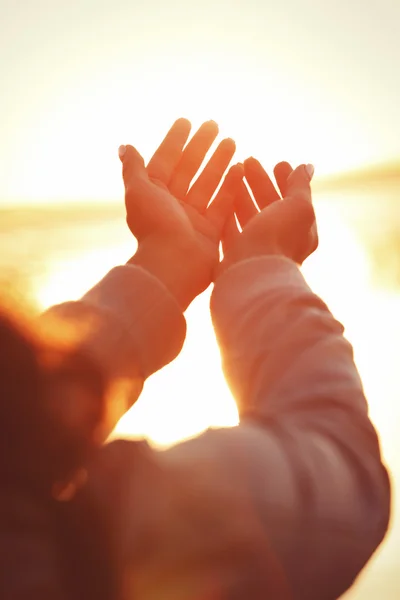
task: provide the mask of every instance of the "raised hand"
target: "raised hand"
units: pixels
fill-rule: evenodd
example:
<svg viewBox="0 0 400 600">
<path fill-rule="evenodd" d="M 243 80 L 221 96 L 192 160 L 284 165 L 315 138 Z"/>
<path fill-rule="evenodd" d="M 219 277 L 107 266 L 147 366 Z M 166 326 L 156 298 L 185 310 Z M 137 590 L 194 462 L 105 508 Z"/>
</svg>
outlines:
<svg viewBox="0 0 400 600">
<path fill-rule="evenodd" d="M 190 122 L 180 118 L 172 127 L 146 167 L 140 154 L 131 146 L 120 147 L 120 157 L 122 161 L 128 226 L 138 241 L 138 251 L 130 262 L 142 266 L 164 283 L 177 299 L 183 309 L 211 283 L 219 260 L 219 241 L 228 216 L 232 213 L 235 191 L 243 176 L 243 169 L 240 165 L 231 168 L 214 200 L 210 202 L 235 152 L 235 143 L 230 139 L 223 139 L 201 173 L 190 188 L 191 183 L 201 166 L 208 151 L 218 135 L 218 126 L 212 121 L 203 124 L 187 144 L 191 128 Z"/>
<path fill-rule="evenodd" d="M 224 230 L 223 240 L 224 259 L 220 266 L 219 273 L 235 262 L 257 256 L 276 254 L 283 255 L 301 264 L 318 246 L 318 237 L 314 210 L 312 205 L 310 184 L 313 174 L 313 166 L 300 165 L 295 171 L 287 162 L 279 163 L 274 170 L 275 178 L 283 199 L 282 199 L 267 173 L 257 160 L 250 158 L 245 161 L 244 166 L 245 177 L 257 204 L 254 203 L 244 181 L 238 182 L 235 203 L 235 211 L 242 233 L 237 225 L 235 216 L 231 215 Z"/>
</svg>

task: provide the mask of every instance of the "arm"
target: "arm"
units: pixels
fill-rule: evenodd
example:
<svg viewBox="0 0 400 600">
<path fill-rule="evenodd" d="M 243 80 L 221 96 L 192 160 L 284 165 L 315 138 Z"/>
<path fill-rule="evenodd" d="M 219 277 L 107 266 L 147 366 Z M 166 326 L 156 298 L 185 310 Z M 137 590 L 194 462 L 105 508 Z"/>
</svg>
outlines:
<svg viewBox="0 0 400 600">
<path fill-rule="evenodd" d="M 354 364 L 351 346 L 344 338 L 342 326 L 336 322 L 322 301 L 311 292 L 295 264 L 281 257 L 262 257 L 238 264 L 224 275 L 213 295 L 213 320 L 224 358 L 224 369 L 238 402 L 242 425 L 253 438 L 251 445 L 254 451 L 248 453 L 248 474 L 252 481 L 255 503 L 269 543 L 296 598 L 335 598 L 345 591 L 382 540 L 388 525 L 390 490 L 386 471 L 382 464 L 377 437 L 369 418 L 361 383 Z"/>
<path fill-rule="evenodd" d="M 157 593 L 180 600 L 196 597 L 236 598 L 335 599 L 347 589 L 382 540 L 388 524 L 390 490 L 386 470 L 382 464 L 377 437 L 367 413 L 367 407 L 349 343 L 343 338 L 343 330 L 320 299 L 312 293 L 295 264 L 279 256 L 244 261 L 228 270 L 216 284 L 211 303 L 213 321 L 221 349 L 225 373 L 237 400 L 242 423 L 236 428 L 214 430 L 162 452 L 154 452 L 145 445 L 128 442 L 110 443 L 97 467 L 98 495 L 105 501 L 107 514 L 111 517 L 121 560 L 125 566 L 132 593 L 145 600 L 157 597 Z"/>
<path fill-rule="evenodd" d="M 118 406 L 116 411 L 111 410 L 113 417 L 109 427 L 113 428 L 120 417 L 137 399 L 142 389 L 145 379 L 175 358 L 181 350 L 186 335 L 186 324 L 180 308 L 175 299 L 160 281 L 142 268 L 130 264 L 114 268 L 78 302 L 68 302 L 51 308 L 41 319 L 55 319 L 76 329 L 82 329 L 82 350 L 97 363 L 108 384 L 112 386 L 120 384 L 124 390 L 122 406 Z"/>
<path fill-rule="evenodd" d="M 120 515 L 114 526 L 125 566 L 133 563 L 133 591 L 146 600 L 162 592 L 179 600 L 193 597 L 244 598 L 335 599 L 348 588 L 382 540 L 389 518 L 390 489 L 386 471 L 382 463 L 377 436 L 368 417 L 367 406 L 349 343 L 344 338 L 342 329 L 322 301 L 311 292 L 295 263 L 279 255 L 279 236 L 269 235 L 258 236 L 252 219 L 252 230 L 258 256 L 252 256 L 247 241 L 238 252 L 236 264 L 225 270 L 216 283 L 211 304 L 213 321 L 221 349 L 225 373 L 237 400 L 242 423 L 236 428 L 211 431 L 159 454 L 134 444 L 113 444 L 105 450 L 107 467 L 100 467 L 101 490 L 110 514 Z M 265 235 L 265 223 L 271 224 L 276 213 L 270 210 L 259 222 Z M 307 191 L 308 186 L 300 169 L 293 175 Z M 285 200 L 276 214 L 287 216 Z M 110 497 L 107 490 L 119 490 Z M 245 260 L 238 260 L 244 249 Z M 309 223 L 306 210 L 305 226 Z"/>
</svg>

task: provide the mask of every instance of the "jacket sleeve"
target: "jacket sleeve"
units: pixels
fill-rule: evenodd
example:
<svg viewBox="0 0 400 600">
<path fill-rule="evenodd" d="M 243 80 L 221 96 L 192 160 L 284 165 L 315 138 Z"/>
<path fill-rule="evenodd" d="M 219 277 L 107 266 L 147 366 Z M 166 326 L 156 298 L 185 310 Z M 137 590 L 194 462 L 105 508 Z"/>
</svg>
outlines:
<svg viewBox="0 0 400 600">
<path fill-rule="evenodd" d="M 80 301 L 67 302 L 51 308 L 41 318 L 42 324 L 48 324 L 70 328 L 73 336 L 77 338 L 82 350 L 97 363 L 106 380 L 115 392 L 114 397 L 119 400 L 122 395 L 123 405 L 116 411 L 113 425 L 136 400 L 140 394 L 146 378 L 173 360 L 180 353 L 186 334 L 186 323 L 180 308 L 173 297 L 159 281 L 141 268 L 131 265 L 115 267 L 93 288 L 86 293 Z"/>
<path fill-rule="evenodd" d="M 384 537 L 389 519 L 390 489 L 387 473 L 382 463 L 377 435 L 368 417 L 367 405 L 349 342 L 343 337 L 343 329 L 322 301 L 312 293 L 295 264 L 281 257 L 267 257 L 243 262 L 229 269 L 217 282 L 211 300 L 212 317 L 221 352 L 226 376 L 237 401 L 241 420 L 237 427 L 213 430 L 160 453 L 128 442 L 117 442 L 104 450 L 110 465 L 103 470 L 104 498 L 113 490 L 108 509 L 118 517 L 115 526 L 124 564 L 132 565 L 132 596 L 146 600 L 161 596 L 185 600 L 190 598 L 331 600 L 340 596 L 352 583 Z"/>
<path fill-rule="evenodd" d="M 241 418 L 242 436 L 253 436 L 253 455 L 249 465 L 256 503 L 270 545 L 284 572 L 291 591 L 299 598 L 336 598 L 347 589 L 382 540 L 387 528 L 389 516 L 390 490 L 387 473 L 382 463 L 377 435 L 368 416 L 368 408 L 349 342 L 344 338 L 342 326 L 335 320 L 325 304 L 312 293 L 295 263 L 280 257 L 267 257 L 253 260 L 233 267 L 216 286 L 212 300 L 212 315 L 222 354 L 225 374 L 237 401 Z"/>
</svg>

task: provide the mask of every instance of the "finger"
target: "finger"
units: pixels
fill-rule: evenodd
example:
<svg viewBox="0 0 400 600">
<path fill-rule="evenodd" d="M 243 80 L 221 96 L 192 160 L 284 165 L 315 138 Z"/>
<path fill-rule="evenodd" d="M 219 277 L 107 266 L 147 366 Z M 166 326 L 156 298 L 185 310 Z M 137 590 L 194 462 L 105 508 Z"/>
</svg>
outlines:
<svg viewBox="0 0 400 600">
<path fill-rule="evenodd" d="M 267 173 L 258 160 L 252 157 L 244 162 L 245 177 L 253 193 L 255 199 L 260 209 L 262 209 L 271 204 L 275 201 L 281 199 L 275 187 Z"/>
<path fill-rule="evenodd" d="M 120 147 L 119 154 L 121 160 L 123 164 L 123 177 L 125 188 L 125 196 L 126 218 L 129 229 L 138 240 L 144 237 L 154 220 L 152 214 L 151 205 L 148 201 L 149 192 L 153 186 L 149 180 L 143 159 L 136 149 L 129 145 Z"/>
<path fill-rule="evenodd" d="M 238 186 L 242 183 L 244 174 L 243 165 L 237 164 L 232 167 L 228 172 L 222 185 L 217 195 L 208 208 L 206 212 L 206 219 L 213 224 L 218 234 L 220 236 L 227 220 L 234 212 L 234 204 Z"/>
<path fill-rule="evenodd" d="M 168 186 L 170 193 L 178 199 L 183 199 L 185 196 L 192 180 L 201 166 L 208 151 L 218 135 L 218 125 L 212 120 L 202 124 L 202 125 L 187 145 L 182 154 L 179 162 L 173 174 Z"/>
<path fill-rule="evenodd" d="M 231 213 L 228 218 L 225 224 L 222 235 L 222 248 L 224 257 L 231 247 L 235 242 L 240 234 L 234 213 Z"/>
<path fill-rule="evenodd" d="M 274 171 L 274 175 L 279 189 L 282 197 L 285 197 L 287 188 L 287 181 L 289 177 L 293 170 L 290 164 L 286 162 L 280 162 L 275 166 Z"/>
<path fill-rule="evenodd" d="M 312 200 L 310 183 L 314 172 L 314 167 L 311 165 L 302 165 L 291 173 L 288 179 L 286 200 L 289 200 L 292 220 L 291 234 L 293 242 L 293 257 L 300 265 L 318 246 L 318 234 L 314 210 L 312 204 Z M 308 230 L 305 236 L 299 229 Z M 304 208 L 308 205 L 308 211 Z"/>
<path fill-rule="evenodd" d="M 138 178 L 147 178 L 147 174 L 142 156 L 139 153 L 133 146 L 128 145 L 126 146 L 120 146 L 119 151 L 119 156 L 123 166 L 122 172 L 124 184 L 126 190 L 130 188 Z"/>
<path fill-rule="evenodd" d="M 244 181 L 242 180 L 238 188 L 235 200 L 235 211 L 239 222 L 242 229 L 246 226 L 249 221 L 259 212 L 248 190 Z"/>
<path fill-rule="evenodd" d="M 188 120 L 181 118 L 175 122 L 154 154 L 147 167 L 147 171 L 150 178 L 157 180 L 165 184 L 168 184 L 177 165 L 181 157 L 183 149 L 186 143 L 190 133 L 191 125 Z"/>
<path fill-rule="evenodd" d="M 227 168 L 235 152 L 236 148 L 235 142 L 231 139 L 227 138 L 222 141 L 219 145 L 195 183 L 189 191 L 186 197 L 187 202 L 201 212 L 205 211 Z"/>
<path fill-rule="evenodd" d="M 286 197 L 297 198 L 302 198 L 310 203 L 312 202 L 310 183 L 314 172 L 314 167 L 311 165 L 299 165 L 290 175 L 287 181 Z"/>
<path fill-rule="evenodd" d="M 281 231 L 282 239 L 286 239 L 288 244 L 288 251 L 292 259 L 299 264 L 302 264 L 305 259 L 315 250 L 318 245 L 318 237 L 316 232 L 315 215 L 312 203 L 302 196 L 296 195 L 295 196 L 284 199 L 282 205 L 285 210 L 281 213 L 281 221 L 282 227 Z"/>
</svg>

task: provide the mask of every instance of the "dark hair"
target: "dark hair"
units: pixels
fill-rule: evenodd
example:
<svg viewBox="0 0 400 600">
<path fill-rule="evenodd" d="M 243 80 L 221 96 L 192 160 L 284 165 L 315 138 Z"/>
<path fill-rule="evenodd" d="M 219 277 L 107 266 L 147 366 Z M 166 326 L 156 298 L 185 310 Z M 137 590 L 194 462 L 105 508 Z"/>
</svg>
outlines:
<svg viewBox="0 0 400 600">
<path fill-rule="evenodd" d="M 114 585 L 106 524 L 99 512 L 98 503 L 88 490 L 81 491 L 70 503 L 58 503 L 51 495 L 52 486 L 58 481 L 63 481 L 77 469 L 87 464 L 96 450 L 93 433 L 103 416 L 105 384 L 98 369 L 77 347 L 64 349 L 37 342 L 34 335 L 17 320 L 4 312 L 0 313 L 0 475 L 2 483 L 0 494 L 0 597 L 6 599 L 20 600 L 92 599 L 110 599 L 113 595 Z M 84 390 L 84 406 L 75 406 L 73 393 L 78 387 Z M 79 421 L 70 418 L 79 407 Z"/>
</svg>

